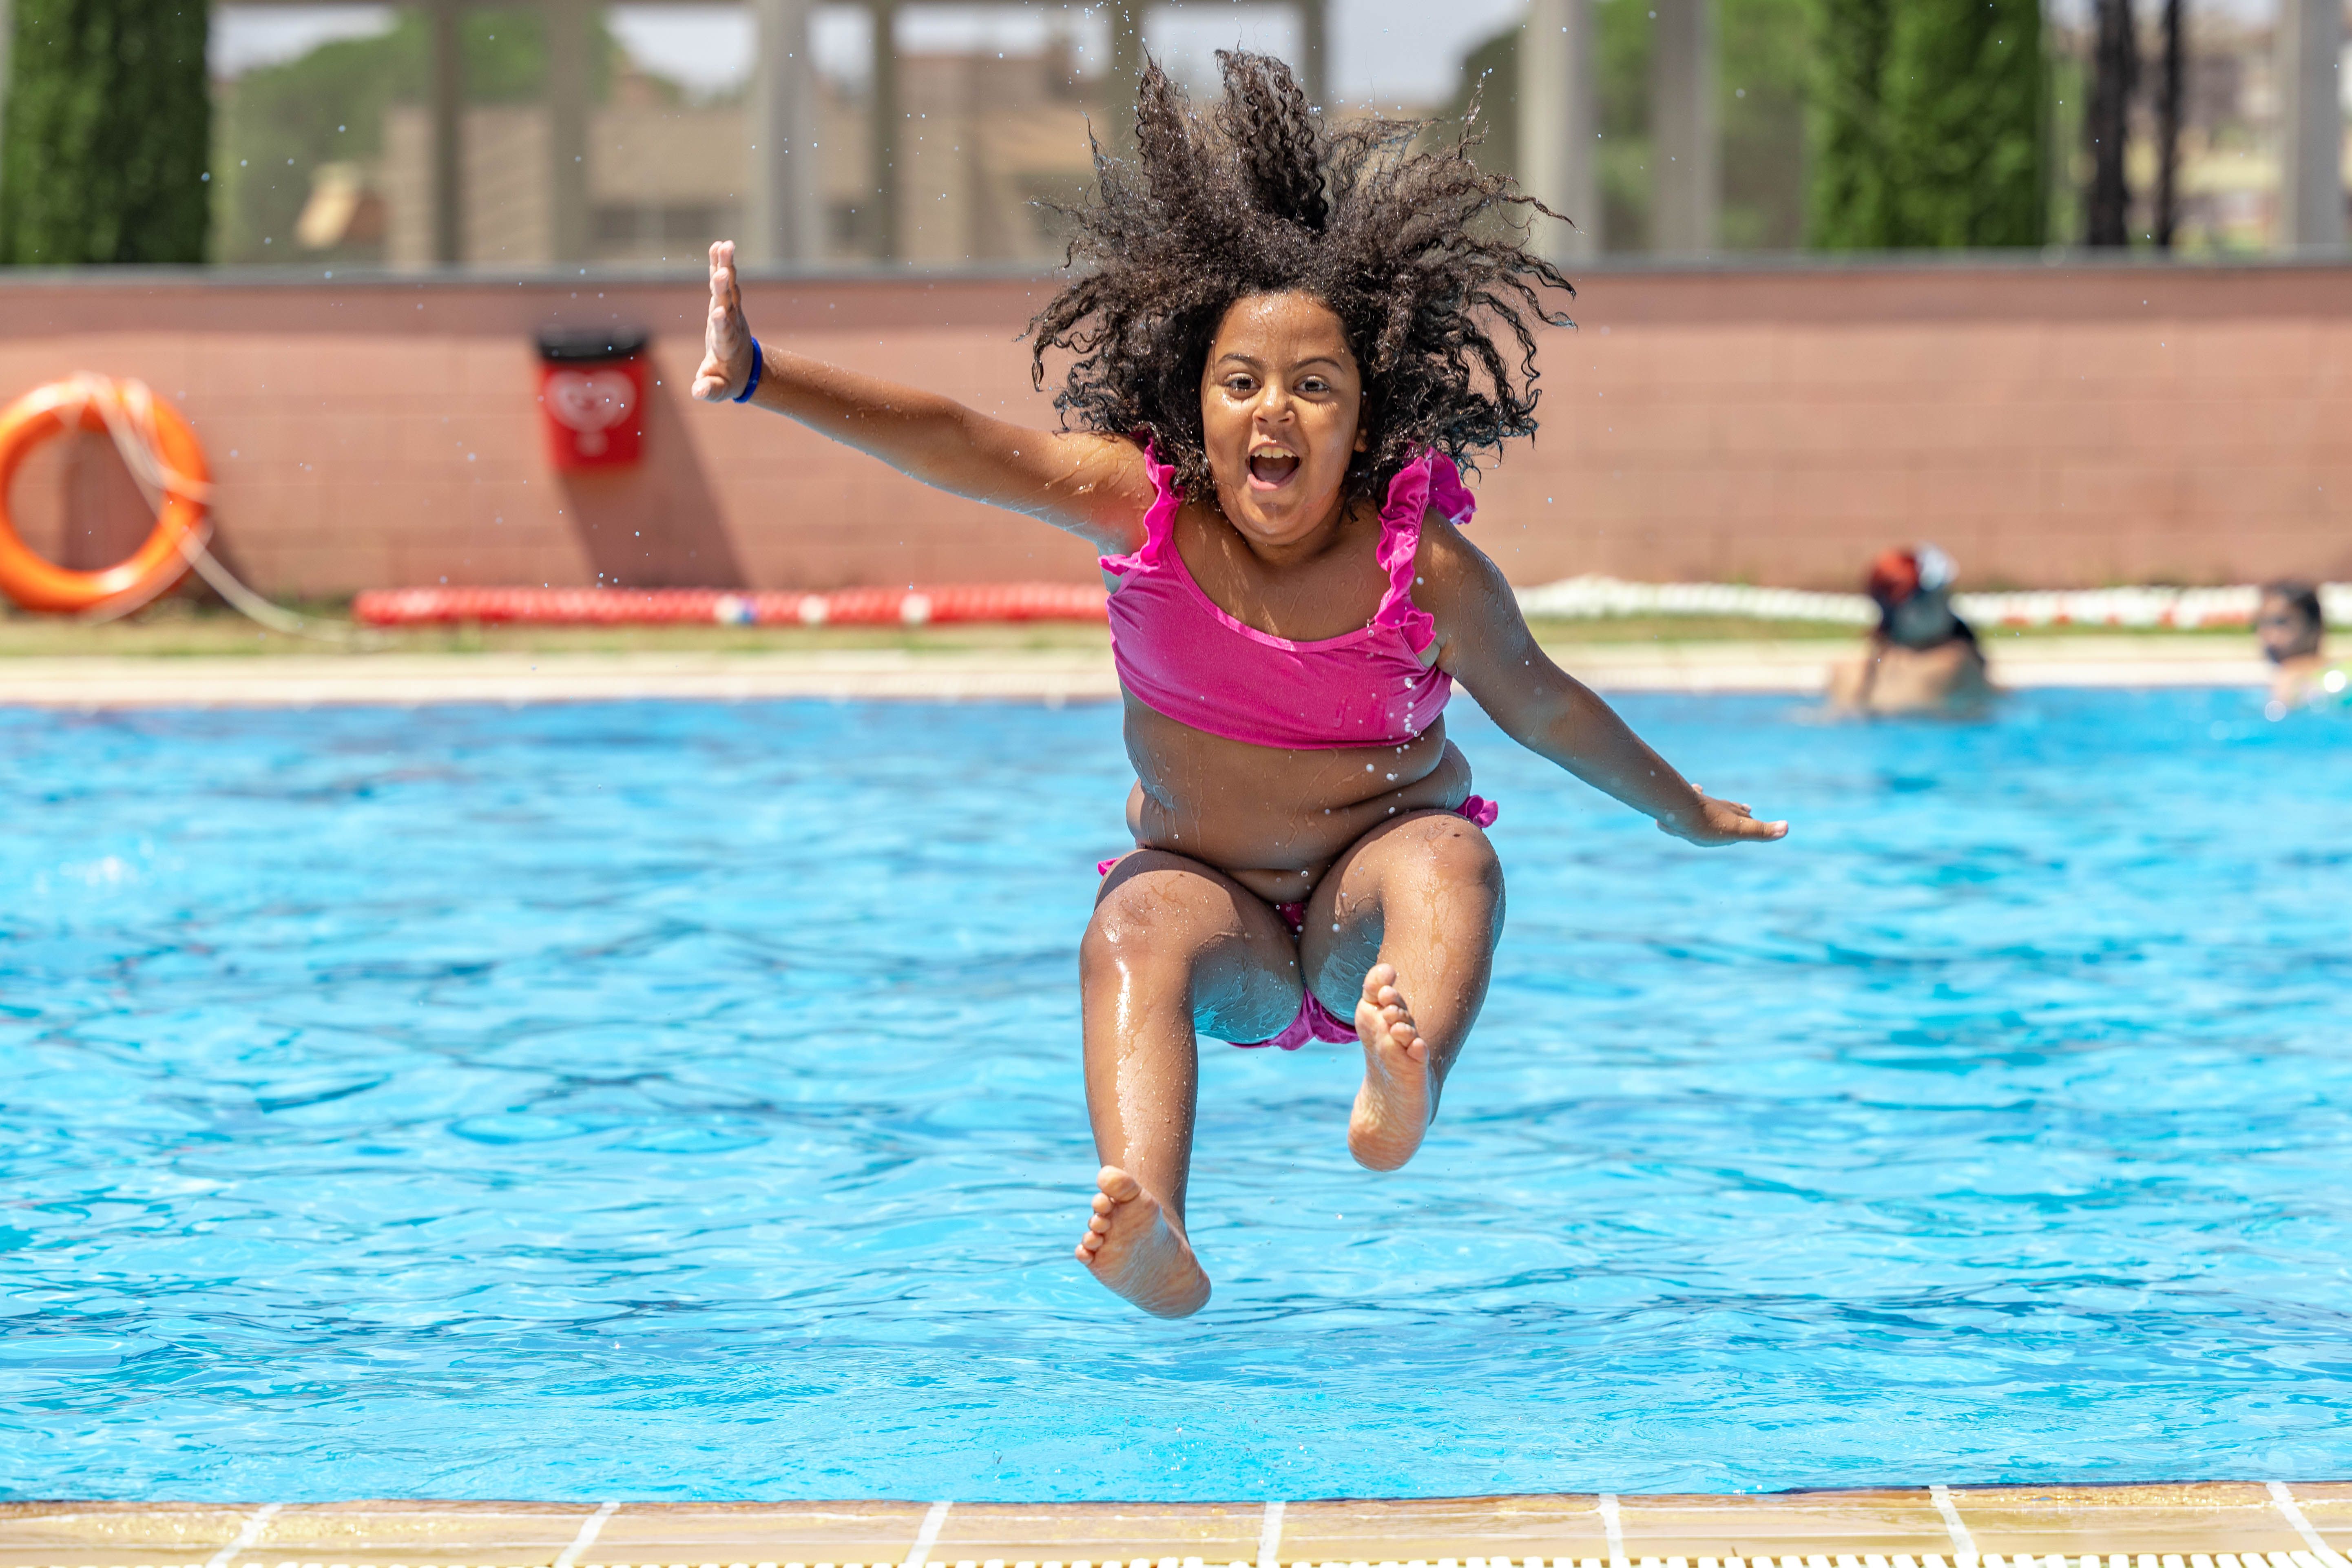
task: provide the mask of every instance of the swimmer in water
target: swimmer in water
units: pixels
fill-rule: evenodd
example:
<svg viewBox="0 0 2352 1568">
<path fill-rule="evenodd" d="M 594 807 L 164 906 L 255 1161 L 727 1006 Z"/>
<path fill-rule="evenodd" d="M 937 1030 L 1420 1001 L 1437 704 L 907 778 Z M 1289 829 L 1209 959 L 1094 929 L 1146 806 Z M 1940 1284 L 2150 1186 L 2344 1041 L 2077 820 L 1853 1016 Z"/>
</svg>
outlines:
<svg viewBox="0 0 2352 1568">
<path fill-rule="evenodd" d="M 1512 738 L 1696 846 L 1780 838 L 1787 827 L 1693 786 L 1535 644 L 1503 574 L 1465 533 L 1475 509 L 1455 461 L 1534 432 L 1534 331 L 1564 277 L 1513 243 L 1498 223 L 1533 206 L 1454 147 L 1414 153 L 1415 127 L 1328 128 L 1279 60 L 1229 53 L 1221 102 L 1198 114 L 1155 64 L 1140 80 L 1136 163 L 1097 157 L 1097 191 L 1073 216 L 1079 271 L 1033 322 L 1035 379 L 1049 348 L 1076 355 L 1056 398 L 1061 431 L 1016 427 L 941 397 L 758 344 L 744 316 L 730 243 L 712 247 L 707 351 L 692 390 L 703 401 L 749 400 L 847 443 L 930 485 L 1028 514 L 1085 540 L 1100 556 L 1135 784 L 1125 807 L 1133 850 L 1105 863 L 1080 956 L 1086 1096 L 1101 1168 L 1076 1255 L 1101 1283 L 1144 1311 L 1172 1319 L 1202 1308 L 1212 1282 L 1187 1239 L 1186 1196 L 1196 1109 L 1199 1036 L 1293 1049 L 1311 1038 L 1358 1043 L 1365 1063 L 1346 1139 L 1360 1164 L 1389 1172 L 1413 1157 L 1485 998 L 1504 911 L 1504 878 L 1483 826 L 1495 819 L 1440 714 L 1457 679 Z"/>
<path fill-rule="evenodd" d="M 2308 583 L 2289 581 L 2270 584 L 2262 590 L 2253 624 L 2259 646 L 2274 668 L 2270 704 L 2274 713 L 2343 699 L 2347 690 L 2346 671 L 2339 666 L 2331 666 L 2324 654 L 2325 619 L 2318 592 Z"/>
<path fill-rule="evenodd" d="M 1829 697 L 1832 708 L 1881 714 L 1919 713 L 1966 714 L 1981 710 L 1994 694 L 1976 634 L 1950 605 L 1950 590 L 1958 574 L 1950 557 L 1932 544 L 1887 551 L 1873 561 L 1865 585 L 1881 616 L 1862 657 L 1832 668 Z"/>
</svg>

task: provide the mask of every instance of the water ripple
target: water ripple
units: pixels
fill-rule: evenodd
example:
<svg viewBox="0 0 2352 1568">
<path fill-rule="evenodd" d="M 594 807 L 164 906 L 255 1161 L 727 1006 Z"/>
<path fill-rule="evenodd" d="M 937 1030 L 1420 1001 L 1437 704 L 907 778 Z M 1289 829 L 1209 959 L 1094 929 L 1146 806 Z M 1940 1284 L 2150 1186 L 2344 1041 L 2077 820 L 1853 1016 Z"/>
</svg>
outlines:
<svg viewBox="0 0 2352 1568">
<path fill-rule="evenodd" d="M 1670 756 L 1799 826 L 1782 847 L 1694 853 L 1511 748 L 1473 711 L 1456 729 L 1503 816 L 1512 915 L 1493 997 L 1423 1158 L 1401 1177 L 1361 1173 L 1340 1142 L 1354 1078 L 1347 1052 L 1206 1054 L 1193 1224 L 1218 1299 L 1189 1323 L 1143 1322 L 1107 1301 L 1066 1259 L 1092 1167 L 1076 1068 L 1075 942 L 1128 783 L 1109 711 L 802 704 L 0 717 L 10 834 L 0 845 L 0 1496 L 1239 1497 L 2338 1475 L 2352 1472 L 2352 1072 L 2341 999 L 2352 990 L 2351 826 L 2339 807 L 2352 725 L 2265 721 L 2238 694 L 2036 695 L 1986 726 L 1804 725 L 1777 700 L 1654 699 L 1626 706 Z"/>
</svg>

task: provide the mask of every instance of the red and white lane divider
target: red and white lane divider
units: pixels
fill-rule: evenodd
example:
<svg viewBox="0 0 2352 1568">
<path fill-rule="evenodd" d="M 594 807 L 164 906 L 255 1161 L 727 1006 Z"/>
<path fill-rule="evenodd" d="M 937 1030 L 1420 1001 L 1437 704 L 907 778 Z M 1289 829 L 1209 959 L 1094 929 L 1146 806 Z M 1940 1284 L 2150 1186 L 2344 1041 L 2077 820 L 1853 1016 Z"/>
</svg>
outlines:
<svg viewBox="0 0 2352 1568">
<path fill-rule="evenodd" d="M 356 595 L 352 612 L 359 622 L 373 626 L 407 626 L 471 623 L 562 626 L 875 626 L 1041 621 L 1104 621 L 1106 596 L 1099 585 L 1013 583 L 846 589 L 825 593 L 754 592 L 696 589 L 432 587 L 367 591 Z"/>
<path fill-rule="evenodd" d="M 363 592 L 354 600 L 353 616 L 363 625 L 381 627 L 480 623 L 557 626 L 870 626 L 1106 620 L 1105 592 L 1090 584 L 1010 583 L 845 589 L 824 593 L 630 588 L 424 587 Z M 1585 576 L 1519 590 L 1520 607 L 1530 616 L 1595 619 L 1613 616 L 1706 616 L 1868 626 L 1878 617 L 1868 596 L 1728 584 L 1657 584 Z M 1955 609 L 1979 626 L 2235 627 L 2250 624 L 2261 594 L 2256 586 L 2242 585 L 2218 588 L 2140 587 L 1955 595 Z M 2332 626 L 2352 626 L 2352 584 L 2327 584 L 2320 588 L 2324 615 Z"/>
<path fill-rule="evenodd" d="M 1727 584 L 1653 584 L 1595 576 L 1581 576 L 1519 591 L 1520 605 L 1527 615 L 1558 618 L 1591 618 L 1631 615 L 1689 615 L 1869 626 L 1877 622 L 1878 609 L 1866 595 L 1815 592 Z M 2240 585 L 2210 588 L 2138 586 L 2085 590 L 1955 594 L 1952 604 L 1960 616 L 1981 627 L 2061 626 L 2188 628 L 2250 625 L 2260 597 L 2258 586 Z M 2352 626 L 2352 584 L 2328 584 L 2320 589 L 2324 616 L 2331 625 Z"/>
</svg>

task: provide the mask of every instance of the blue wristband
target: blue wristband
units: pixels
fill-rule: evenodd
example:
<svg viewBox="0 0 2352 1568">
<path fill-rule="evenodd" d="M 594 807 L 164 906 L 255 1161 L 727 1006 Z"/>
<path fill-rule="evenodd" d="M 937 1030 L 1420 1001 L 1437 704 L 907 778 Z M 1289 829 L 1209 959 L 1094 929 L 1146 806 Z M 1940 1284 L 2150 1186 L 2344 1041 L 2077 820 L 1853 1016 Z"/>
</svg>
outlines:
<svg viewBox="0 0 2352 1568">
<path fill-rule="evenodd" d="M 755 337 L 751 342 L 753 362 L 750 377 L 744 389 L 731 400 L 738 404 L 747 403 L 753 395 L 761 381 L 763 365 L 762 349 Z"/>
</svg>

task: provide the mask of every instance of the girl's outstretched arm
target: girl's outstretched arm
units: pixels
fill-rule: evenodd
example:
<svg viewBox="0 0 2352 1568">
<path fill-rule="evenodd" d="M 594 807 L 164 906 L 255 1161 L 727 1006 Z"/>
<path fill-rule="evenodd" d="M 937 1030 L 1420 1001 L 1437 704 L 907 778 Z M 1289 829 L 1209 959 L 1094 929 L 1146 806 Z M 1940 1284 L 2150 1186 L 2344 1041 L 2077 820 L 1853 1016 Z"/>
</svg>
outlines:
<svg viewBox="0 0 2352 1568">
<path fill-rule="evenodd" d="M 1059 433 L 1016 426 L 980 413 L 951 399 L 832 365 L 762 343 L 761 378 L 751 401 L 867 453 L 917 479 L 961 496 L 1034 516 L 1087 540 L 1105 554 L 1136 549 L 1154 490 L 1139 450 L 1128 441 L 1093 435 Z M 750 381 L 753 364 L 752 335 L 744 315 L 731 241 L 710 247 L 710 304 L 704 356 L 691 391 L 707 403 L 732 400 Z"/>
<path fill-rule="evenodd" d="M 1433 520 L 1424 527 L 1415 598 L 1436 616 L 1441 637 L 1439 661 L 1515 741 L 1655 821 L 1662 830 L 1704 847 L 1783 837 L 1788 824 L 1756 820 L 1745 804 L 1714 798 L 1694 786 L 1633 732 L 1605 701 L 1551 661 L 1537 644 L 1501 572 L 1460 534 Z"/>
</svg>

